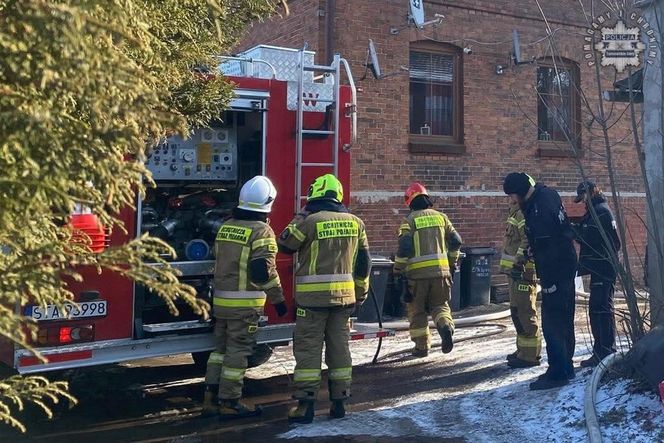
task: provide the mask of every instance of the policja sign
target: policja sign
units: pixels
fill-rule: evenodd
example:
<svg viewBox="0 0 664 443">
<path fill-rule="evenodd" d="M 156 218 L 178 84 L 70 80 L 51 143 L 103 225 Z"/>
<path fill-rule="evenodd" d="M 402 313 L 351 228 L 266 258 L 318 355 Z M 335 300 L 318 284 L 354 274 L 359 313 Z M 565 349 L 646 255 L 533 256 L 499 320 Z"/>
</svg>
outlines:
<svg viewBox="0 0 664 443">
<path fill-rule="evenodd" d="M 636 12 L 632 12 L 628 14 L 624 11 L 608 11 L 594 20 L 586 31 L 584 49 L 585 53 L 584 57 L 587 61 L 588 66 L 595 66 L 596 58 L 593 49 L 601 53 L 601 66 L 614 66 L 620 74 L 629 66 L 638 67 L 641 63 L 641 55 L 647 51 L 646 63 L 652 64 L 657 55 L 657 42 L 654 36 L 655 33 L 647 21 Z M 641 40 L 641 32 L 645 33 L 648 44 Z"/>
</svg>

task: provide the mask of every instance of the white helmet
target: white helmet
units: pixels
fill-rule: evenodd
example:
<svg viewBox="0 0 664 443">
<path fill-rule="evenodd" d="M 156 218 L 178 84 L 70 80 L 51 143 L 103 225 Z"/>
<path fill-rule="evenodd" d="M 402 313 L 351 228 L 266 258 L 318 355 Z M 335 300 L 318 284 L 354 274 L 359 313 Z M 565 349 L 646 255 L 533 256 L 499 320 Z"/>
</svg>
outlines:
<svg viewBox="0 0 664 443">
<path fill-rule="evenodd" d="M 258 175 L 252 178 L 243 185 L 240 191 L 238 208 L 250 211 L 266 213 L 271 212 L 272 206 L 277 194 L 276 189 L 268 177 Z"/>
</svg>

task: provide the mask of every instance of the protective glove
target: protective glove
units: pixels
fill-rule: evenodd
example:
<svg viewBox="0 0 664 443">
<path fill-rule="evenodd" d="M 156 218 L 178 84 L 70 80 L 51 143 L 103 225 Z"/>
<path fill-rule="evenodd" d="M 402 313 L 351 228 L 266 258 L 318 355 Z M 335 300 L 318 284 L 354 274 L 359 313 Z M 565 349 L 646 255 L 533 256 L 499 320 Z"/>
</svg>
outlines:
<svg viewBox="0 0 664 443">
<path fill-rule="evenodd" d="M 531 267 L 529 268 L 525 268 L 523 273 L 522 276 L 523 280 L 524 280 L 528 282 L 534 282 L 536 279 L 536 275 L 535 270 Z"/>
<path fill-rule="evenodd" d="M 286 315 L 288 311 L 287 304 L 286 306 L 285 302 L 281 302 L 274 305 L 275 309 L 277 313 L 278 317 L 282 317 Z"/>
<path fill-rule="evenodd" d="M 365 302 L 368 297 L 369 292 L 368 288 L 361 286 L 357 286 L 357 284 L 354 288 L 355 300 L 357 305 L 360 306 Z"/>
<path fill-rule="evenodd" d="M 456 272 L 457 268 L 457 262 L 449 263 L 450 273 L 452 277 L 453 278 Z"/>
</svg>

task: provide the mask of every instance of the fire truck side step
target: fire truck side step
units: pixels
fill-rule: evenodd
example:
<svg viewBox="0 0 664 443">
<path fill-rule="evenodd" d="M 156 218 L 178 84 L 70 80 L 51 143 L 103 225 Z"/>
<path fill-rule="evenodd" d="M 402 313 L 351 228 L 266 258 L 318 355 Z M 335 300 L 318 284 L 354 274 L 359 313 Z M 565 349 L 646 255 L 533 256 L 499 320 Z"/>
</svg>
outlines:
<svg viewBox="0 0 664 443">
<path fill-rule="evenodd" d="M 194 320 L 189 321 L 173 322 L 164 323 L 152 324 L 143 324 L 143 331 L 151 333 L 157 333 L 188 330 L 207 328 L 211 327 L 212 324 L 210 320 L 202 321 Z"/>
</svg>

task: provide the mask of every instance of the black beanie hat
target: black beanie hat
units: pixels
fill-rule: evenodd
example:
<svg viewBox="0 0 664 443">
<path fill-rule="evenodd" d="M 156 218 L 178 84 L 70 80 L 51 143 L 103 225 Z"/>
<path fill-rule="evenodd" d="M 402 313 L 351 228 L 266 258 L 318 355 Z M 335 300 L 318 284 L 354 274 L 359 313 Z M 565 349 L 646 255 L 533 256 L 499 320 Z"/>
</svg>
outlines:
<svg viewBox="0 0 664 443">
<path fill-rule="evenodd" d="M 512 172 L 505 177 L 503 184 L 503 189 L 506 194 L 516 194 L 521 197 L 525 197 L 528 192 L 530 187 L 534 185 L 534 181 L 528 174 L 521 172 Z"/>
</svg>

